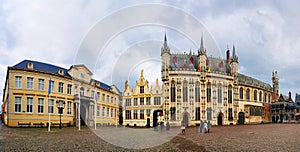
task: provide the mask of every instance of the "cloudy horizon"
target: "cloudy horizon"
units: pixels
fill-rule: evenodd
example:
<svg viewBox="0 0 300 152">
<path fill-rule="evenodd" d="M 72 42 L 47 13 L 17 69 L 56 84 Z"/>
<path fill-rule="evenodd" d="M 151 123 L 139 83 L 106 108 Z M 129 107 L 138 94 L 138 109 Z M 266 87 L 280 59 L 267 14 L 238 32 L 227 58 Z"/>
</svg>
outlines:
<svg viewBox="0 0 300 152">
<path fill-rule="evenodd" d="M 163 41 L 164 34 L 166 31 L 171 52 L 182 53 L 191 51 L 196 53 L 200 43 L 200 36 L 204 35 L 204 42 L 208 55 L 224 58 L 227 45 L 231 50 L 234 43 L 239 60 L 239 72 L 272 85 L 272 70 L 278 71 L 280 92 L 286 96 L 290 90 L 294 98 L 295 94 L 300 92 L 300 85 L 299 71 L 300 63 L 296 61 L 300 56 L 300 16 L 298 12 L 300 6 L 298 1 L 289 1 L 285 2 L 277 0 L 269 1 L 216 1 L 175 1 L 169 2 L 155 1 L 150 4 L 146 1 L 132 1 L 128 2 L 108 1 L 78 1 L 70 3 L 69 1 L 33 1 L 29 3 L 25 1 L 8 1 L 0 0 L 0 51 L 1 55 L 0 68 L 0 87 L 4 88 L 5 79 L 8 66 L 12 66 L 26 59 L 48 63 L 68 69 L 73 63 L 83 63 L 94 73 L 93 77 L 110 85 L 114 84 L 123 92 L 124 83 L 128 78 L 133 88 L 142 68 L 144 72 L 145 78 L 149 80 L 150 84 L 154 84 L 156 78 L 160 78 L 160 51 Z M 100 35 L 108 41 L 100 45 L 97 38 L 93 43 L 97 53 L 94 57 L 83 44 L 92 31 L 104 21 L 110 21 L 114 23 L 100 32 L 108 34 L 120 25 L 139 20 L 144 21 L 145 16 L 151 16 L 153 24 L 135 24 L 139 26 L 131 26 L 114 35 Z M 162 5 L 150 14 L 148 9 L 128 9 L 129 8 L 144 5 Z M 131 15 L 132 19 L 126 19 L 125 13 L 119 14 L 117 13 L 127 9 Z M 90 39 L 99 37 L 97 30 Z M 85 54 L 90 54 L 81 58 Z M 92 63 L 88 62 L 92 58 Z"/>
</svg>

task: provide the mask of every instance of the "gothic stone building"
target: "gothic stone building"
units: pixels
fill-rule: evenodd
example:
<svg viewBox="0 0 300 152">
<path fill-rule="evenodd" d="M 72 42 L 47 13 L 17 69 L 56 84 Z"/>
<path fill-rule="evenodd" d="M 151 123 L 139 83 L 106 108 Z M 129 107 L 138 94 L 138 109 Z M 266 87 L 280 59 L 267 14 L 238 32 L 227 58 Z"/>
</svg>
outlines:
<svg viewBox="0 0 300 152">
<path fill-rule="evenodd" d="M 171 125 L 180 125 L 184 123 L 186 125 L 196 125 L 200 123 L 200 119 L 209 121 L 214 125 L 247 124 L 255 123 L 270 122 L 270 103 L 277 94 L 279 89 L 277 72 L 273 72 L 272 78 L 273 86 L 245 75 L 238 72 L 238 67 L 239 63 L 235 48 L 233 44 L 232 56 L 230 56 L 230 49 L 226 50 L 226 59 L 212 57 L 208 57 L 203 42 L 203 37 L 201 37 L 201 43 L 197 53 L 189 53 L 179 54 L 171 53 L 170 49 L 167 43 L 167 38 L 165 34 L 164 43 L 161 49 L 161 58 L 162 64 L 161 69 L 161 73 L 164 90 L 163 108 L 165 120 L 170 122 Z"/>
</svg>

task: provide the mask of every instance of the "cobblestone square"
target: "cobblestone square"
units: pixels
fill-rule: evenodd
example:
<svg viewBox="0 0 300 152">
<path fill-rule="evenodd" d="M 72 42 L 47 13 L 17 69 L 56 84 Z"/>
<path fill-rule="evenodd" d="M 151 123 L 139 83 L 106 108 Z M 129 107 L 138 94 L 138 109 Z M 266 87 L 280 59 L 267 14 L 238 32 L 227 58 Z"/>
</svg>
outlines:
<svg viewBox="0 0 300 152">
<path fill-rule="evenodd" d="M 170 141 L 159 146 L 146 149 L 134 150 L 118 147 L 108 143 L 97 136 L 87 127 L 83 127 L 80 131 L 75 127 L 64 128 L 61 130 L 53 127 L 49 133 L 46 128 L 11 128 L 4 126 L 0 126 L 0 151 L 300 151 L 300 132 L 299 130 L 300 124 L 263 124 L 261 125 L 224 126 L 213 126 L 210 133 L 204 134 L 198 133 L 198 127 L 187 127 L 185 135 L 180 134 L 180 130 L 178 128 L 178 135 Z"/>
</svg>

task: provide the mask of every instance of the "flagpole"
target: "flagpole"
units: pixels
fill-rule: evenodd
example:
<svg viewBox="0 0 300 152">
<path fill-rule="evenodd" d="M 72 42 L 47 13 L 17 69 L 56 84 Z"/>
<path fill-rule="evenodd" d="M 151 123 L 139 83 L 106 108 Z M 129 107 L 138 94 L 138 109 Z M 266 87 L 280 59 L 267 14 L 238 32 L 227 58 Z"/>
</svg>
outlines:
<svg viewBox="0 0 300 152">
<path fill-rule="evenodd" d="M 97 129 L 96 126 L 97 125 L 96 120 L 96 91 L 94 87 L 94 129 L 96 130 Z"/>
<path fill-rule="evenodd" d="M 80 105 L 81 107 L 80 98 L 80 86 L 78 86 L 78 98 L 79 102 L 78 111 L 78 116 L 79 114 L 78 119 L 78 129 L 79 131 L 81 126 L 81 122 L 80 115 L 81 115 L 80 112 Z"/>
<path fill-rule="evenodd" d="M 48 108 L 49 106 L 49 99 L 51 91 L 51 75 L 50 78 L 48 88 Z M 50 128 L 51 124 L 50 117 L 49 107 L 48 110 L 48 132 L 52 131 L 51 130 L 51 126 Z"/>
</svg>

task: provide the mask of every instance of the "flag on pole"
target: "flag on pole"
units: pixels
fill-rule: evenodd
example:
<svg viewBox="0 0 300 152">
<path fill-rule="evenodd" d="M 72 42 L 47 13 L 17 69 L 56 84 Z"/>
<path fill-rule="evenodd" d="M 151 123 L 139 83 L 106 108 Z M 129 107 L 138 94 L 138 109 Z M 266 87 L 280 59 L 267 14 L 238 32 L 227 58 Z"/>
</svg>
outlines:
<svg viewBox="0 0 300 152">
<path fill-rule="evenodd" d="M 48 89 L 48 98 L 51 92 L 51 79 L 53 78 L 50 77 Z"/>
<path fill-rule="evenodd" d="M 49 86 L 48 86 L 48 104 L 49 104 L 49 97 L 51 92 L 51 76 L 49 81 Z M 48 111 L 48 130 L 50 132 L 51 129 L 50 129 L 50 126 L 51 126 L 50 112 Z M 48 110 L 49 110 L 49 109 Z"/>
</svg>

